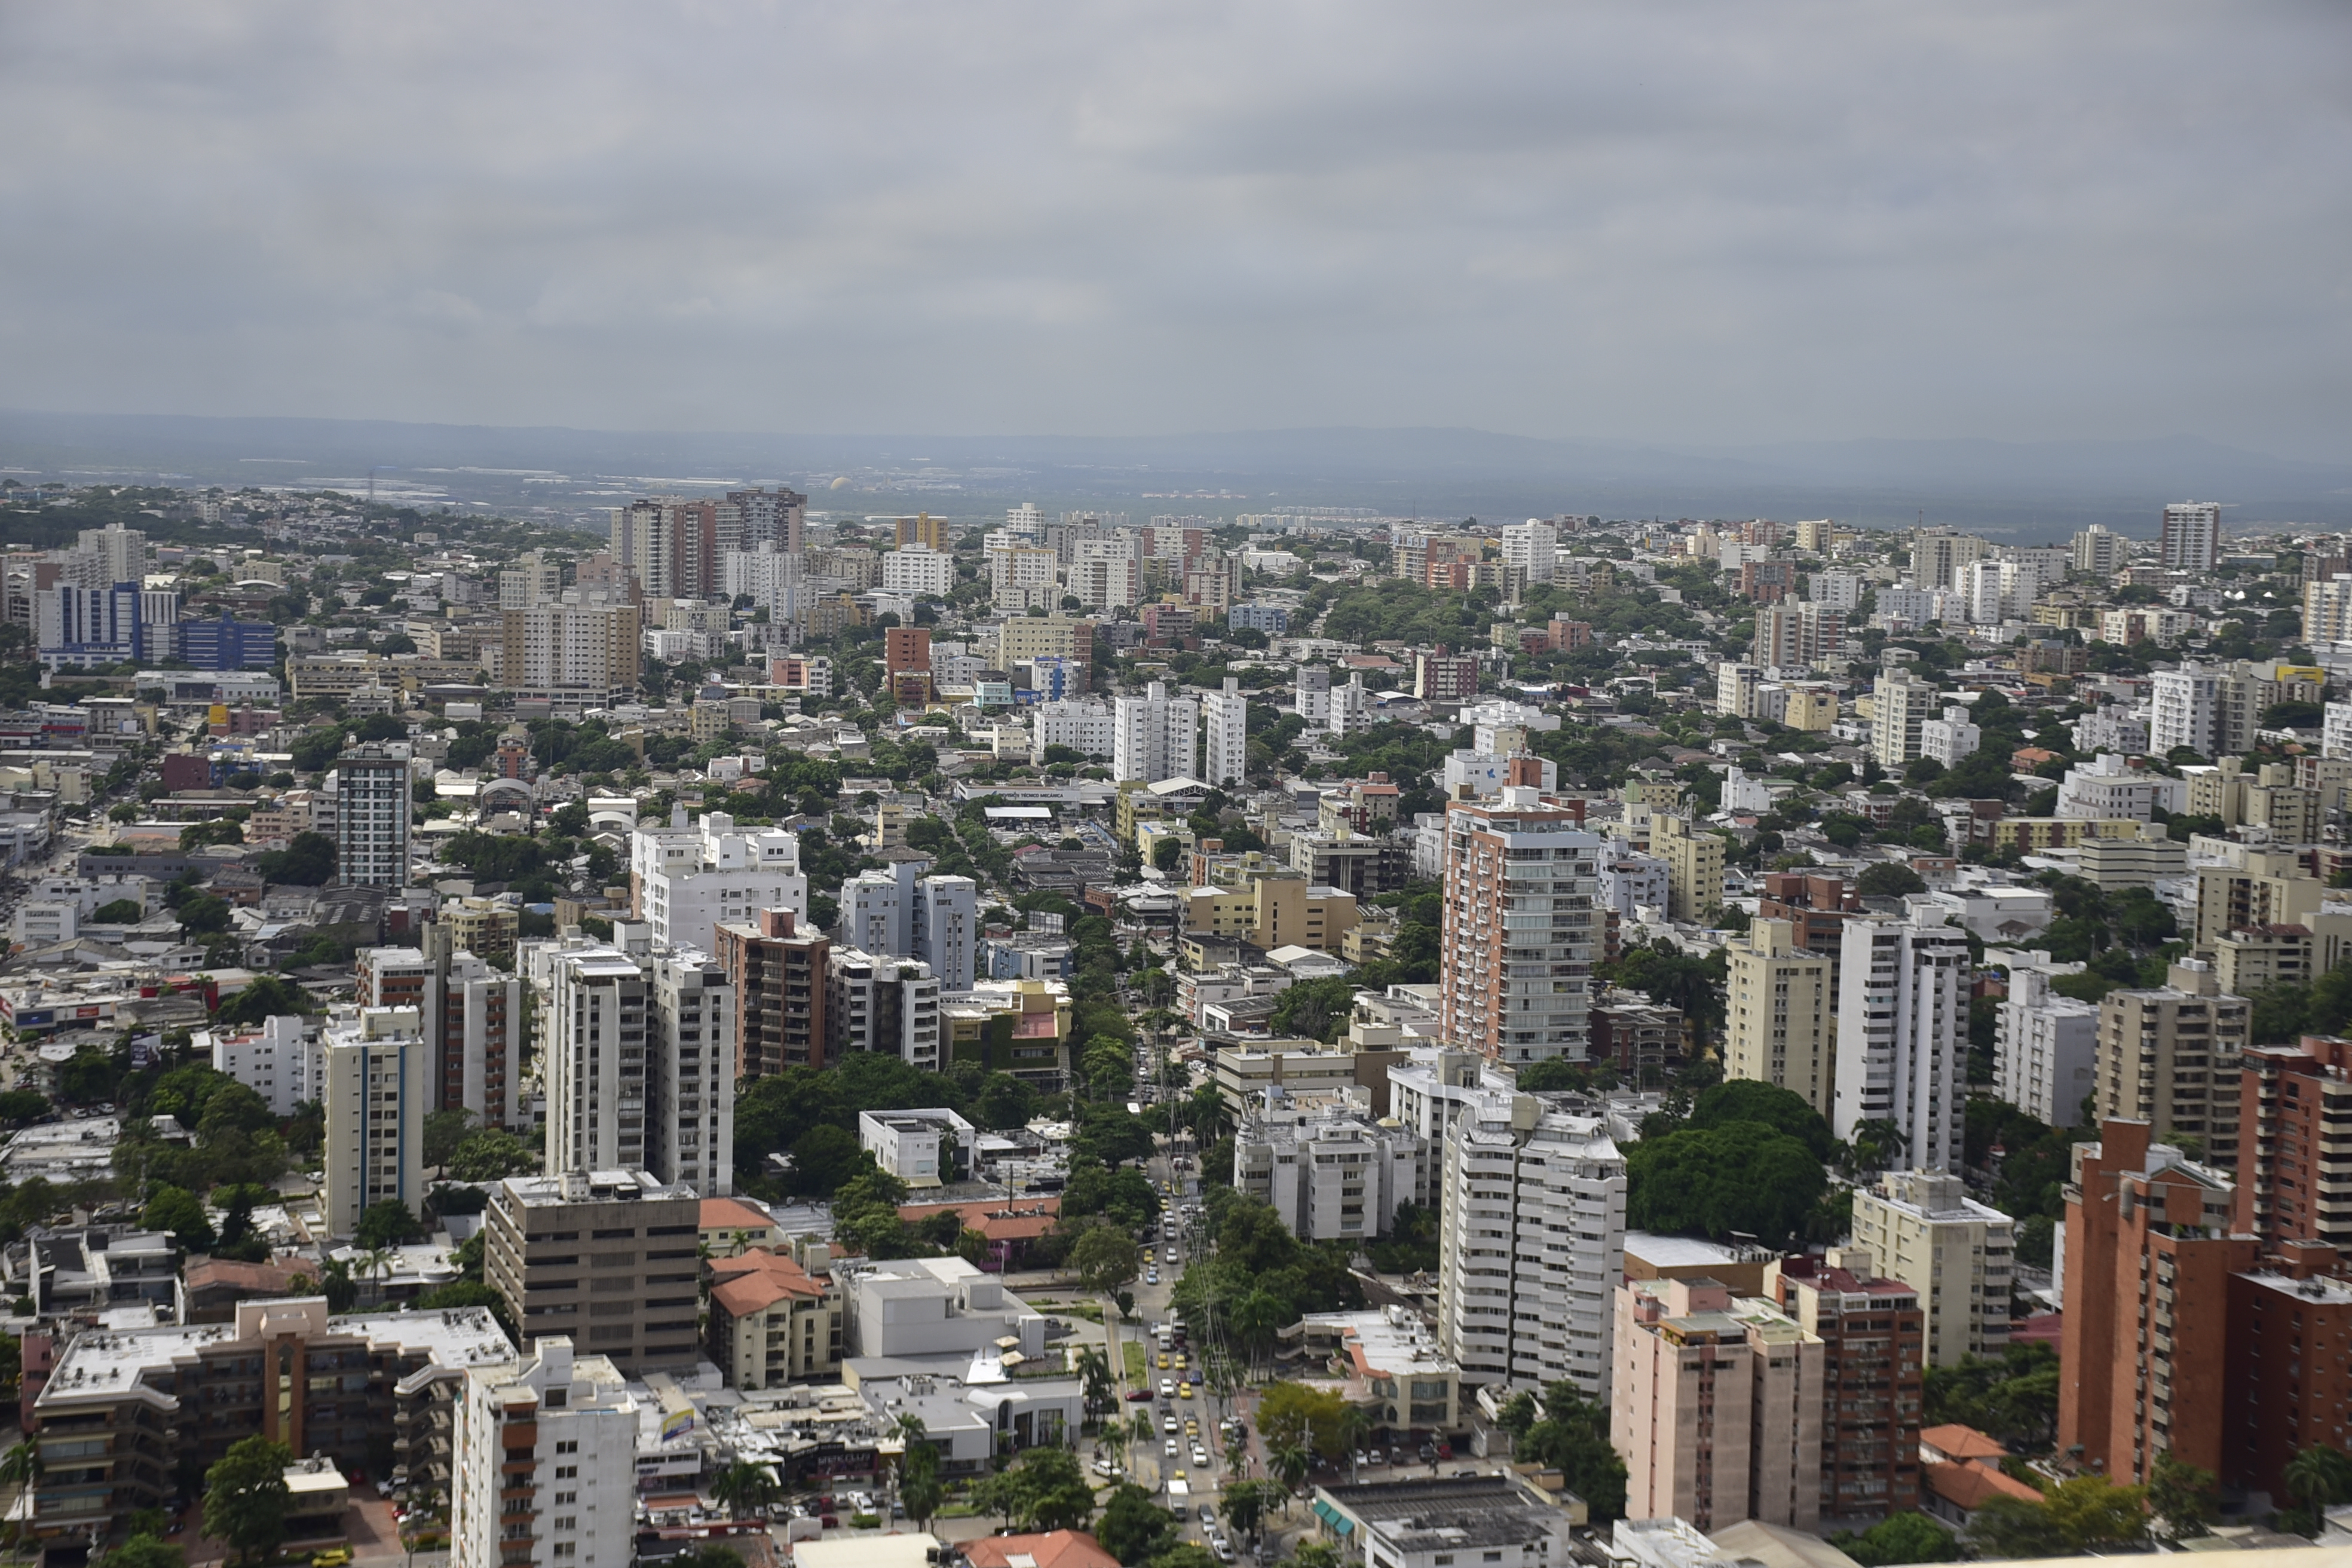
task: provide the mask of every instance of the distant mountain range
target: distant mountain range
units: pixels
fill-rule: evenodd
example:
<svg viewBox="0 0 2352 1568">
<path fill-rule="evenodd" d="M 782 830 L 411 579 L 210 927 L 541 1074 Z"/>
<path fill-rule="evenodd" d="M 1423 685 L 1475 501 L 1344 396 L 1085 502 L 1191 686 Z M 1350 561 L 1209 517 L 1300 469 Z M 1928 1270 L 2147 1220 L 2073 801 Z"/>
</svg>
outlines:
<svg viewBox="0 0 2352 1568">
<path fill-rule="evenodd" d="M 2131 533 L 2151 533 L 2165 501 L 2192 498 L 2229 502 L 2234 527 L 2280 523 L 2352 529 L 2352 466 L 2283 458 L 2189 437 L 2131 441 L 1849 440 L 1722 447 L 1541 439 L 1454 428 L 1326 428 L 1132 437 L 824 436 L 609 431 L 289 418 L 115 416 L 0 411 L 0 469 L 51 479 L 134 478 L 182 483 L 364 486 L 371 468 L 405 492 L 586 515 L 621 492 L 700 481 L 782 482 L 817 487 L 822 499 L 852 511 L 912 509 L 979 515 L 1020 500 L 1145 513 L 1259 511 L 1309 505 L 1369 507 L 1389 515 L 1513 517 L 1580 510 L 1611 516 L 1831 516 L 1881 527 L 1925 517 L 2025 541 L 2061 537 L 2094 520 Z"/>
</svg>

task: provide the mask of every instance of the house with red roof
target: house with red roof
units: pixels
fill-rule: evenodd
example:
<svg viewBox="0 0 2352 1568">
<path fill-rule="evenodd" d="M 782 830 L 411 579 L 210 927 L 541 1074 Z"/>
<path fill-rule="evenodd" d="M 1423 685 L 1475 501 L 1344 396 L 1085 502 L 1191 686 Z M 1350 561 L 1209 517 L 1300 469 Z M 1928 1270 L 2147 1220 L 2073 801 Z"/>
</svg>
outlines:
<svg viewBox="0 0 2352 1568">
<path fill-rule="evenodd" d="M 829 1275 L 813 1276 L 788 1254 L 756 1247 L 733 1257 L 708 1260 L 710 1308 L 706 1329 L 706 1348 L 731 1388 L 749 1391 L 838 1376 L 842 1362 L 845 1313 L 840 1285 Z"/>
<path fill-rule="evenodd" d="M 1079 1531 L 1064 1530 L 1043 1533 L 992 1536 L 967 1542 L 961 1548 L 971 1568 L 1120 1568 L 1118 1559 L 1103 1548 L 1094 1535 Z"/>
</svg>

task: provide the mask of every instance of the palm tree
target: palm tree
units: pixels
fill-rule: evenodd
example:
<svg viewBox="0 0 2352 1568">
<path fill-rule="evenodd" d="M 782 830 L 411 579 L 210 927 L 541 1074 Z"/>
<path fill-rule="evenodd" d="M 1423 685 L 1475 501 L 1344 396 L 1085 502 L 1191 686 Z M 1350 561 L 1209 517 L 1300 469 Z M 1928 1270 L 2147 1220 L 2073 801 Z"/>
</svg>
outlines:
<svg viewBox="0 0 2352 1568">
<path fill-rule="evenodd" d="M 923 1446 L 928 1436 L 927 1426 L 919 1415 L 908 1411 L 899 1415 L 893 1424 L 893 1430 L 901 1442 L 900 1460 L 893 1474 L 894 1495 L 903 1496 L 908 1489 L 908 1463 L 918 1448 Z"/>
<path fill-rule="evenodd" d="M 1291 1495 L 1303 1484 L 1309 1471 L 1312 1457 L 1302 1440 L 1294 1437 L 1270 1444 L 1265 1456 L 1268 1468 L 1284 1485 L 1286 1513 Z"/>
<path fill-rule="evenodd" d="M 2322 1522 L 2326 1508 L 2352 1497 L 2352 1460 L 2337 1448 L 2323 1445 L 2315 1445 L 2299 1449 L 2284 1468 L 2283 1477 L 2286 1489 L 2307 1512 L 2315 1531 Z M 5 1468 L 0 1468 L 0 1479 L 5 1479 Z"/>
<path fill-rule="evenodd" d="M 29 1442 L 17 1442 L 0 1455 L 0 1485 L 13 1486 L 28 1493 L 43 1475 L 45 1467 L 37 1447 Z M 12 1559 L 16 1546 L 21 1544 L 24 1531 L 19 1529 L 12 1542 Z M 23 1511 L 27 1521 L 32 1517 L 33 1510 L 29 1506 Z"/>
<path fill-rule="evenodd" d="M 1339 1422 L 1339 1436 L 1349 1458 L 1351 1481 L 1356 1479 L 1355 1456 L 1361 1452 L 1361 1447 L 1371 1427 L 1370 1418 L 1364 1411 L 1353 1405 L 1343 1408 Z"/>
<path fill-rule="evenodd" d="M 730 1510 L 730 1519 L 740 1521 L 747 1510 L 757 1510 L 773 1500 L 778 1489 L 773 1472 L 769 1467 L 739 1459 L 727 1466 L 712 1482 L 712 1495 Z"/>
</svg>

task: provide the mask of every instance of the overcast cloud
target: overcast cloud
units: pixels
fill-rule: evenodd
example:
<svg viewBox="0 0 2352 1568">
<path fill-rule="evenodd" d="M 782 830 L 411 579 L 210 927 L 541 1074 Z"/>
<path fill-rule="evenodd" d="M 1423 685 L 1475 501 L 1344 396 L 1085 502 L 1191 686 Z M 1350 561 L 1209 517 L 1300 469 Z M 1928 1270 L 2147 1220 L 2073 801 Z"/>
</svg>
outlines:
<svg viewBox="0 0 2352 1568">
<path fill-rule="evenodd" d="M 15 407 L 736 430 L 1124 434 L 1336 425 L 1462 425 L 1532 435 L 1721 443 L 1867 436 L 2144 437 L 2189 432 L 2294 456 L 2352 458 L 2352 6 L 2213 4 L 1220 5 L 218 4 L 0 7 L 0 348 Z"/>
</svg>

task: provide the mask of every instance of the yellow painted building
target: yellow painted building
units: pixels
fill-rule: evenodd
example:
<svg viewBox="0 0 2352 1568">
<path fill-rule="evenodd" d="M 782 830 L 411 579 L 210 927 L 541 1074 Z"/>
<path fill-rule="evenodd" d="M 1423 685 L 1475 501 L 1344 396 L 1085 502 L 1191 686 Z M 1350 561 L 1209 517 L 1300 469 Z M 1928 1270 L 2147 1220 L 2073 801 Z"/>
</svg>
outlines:
<svg viewBox="0 0 2352 1568">
<path fill-rule="evenodd" d="M 1726 860 L 1726 841 L 1722 837 L 1685 818 L 1659 813 L 1652 818 L 1651 852 L 1667 863 L 1670 921 L 1696 923 L 1721 904 Z"/>
<path fill-rule="evenodd" d="M 1781 721 L 1788 728 L 1811 732 L 1825 732 L 1832 729 L 1838 716 L 1838 700 L 1833 691 L 1821 688 L 1797 688 L 1790 690 Z"/>
<path fill-rule="evenodd" d="M 1237 937 L 1269 951 L 1287 944 L 1334 953 L 1339 953 L 1343 936 L 1359 922 L 1355 897 L 1337 889 L 1311 889 L 1302 875 L 1269 871 L 1242 888 L 1195 888 L 1186 896 L 1185 928 L 1188 931 Z"/>
<path fill-rule="evenodd" d="M 1067 1048 L 1072 1021 L 1072 1002 L 1068 987 L 1059 980 L 978 980 L 971 992 L 942 995 L 940 1008 L 951 1061 L 970 1061 L 1055 1091 L 1062 1088 L 1067 1072 Z"/>
</svg>

